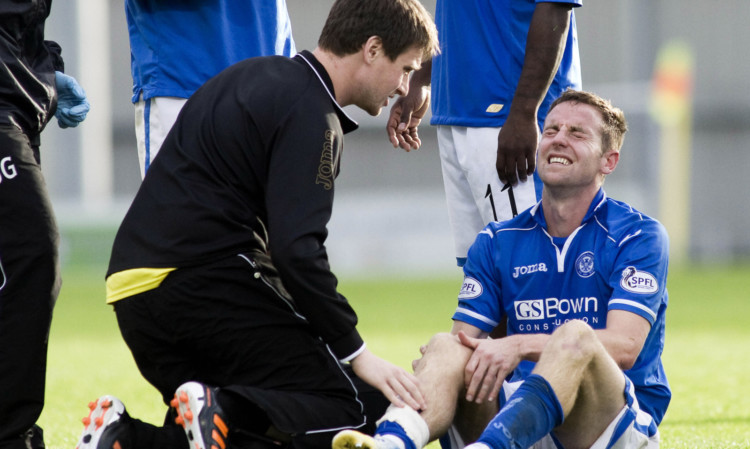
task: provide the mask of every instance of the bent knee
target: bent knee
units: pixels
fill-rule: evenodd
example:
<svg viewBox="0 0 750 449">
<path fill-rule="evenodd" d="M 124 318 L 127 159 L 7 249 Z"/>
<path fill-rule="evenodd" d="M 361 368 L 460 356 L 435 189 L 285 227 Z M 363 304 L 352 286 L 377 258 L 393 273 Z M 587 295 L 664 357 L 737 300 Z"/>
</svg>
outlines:
<svg viewBox="0 0 750 449">
<path fill-rule="evenodd" d="M 423 358 L 438 358 L 445 361 L 452 360 L 463 360 L 463 364 L 471 354 L 471 350 L 462 344 L 457 336 L 450 333 L 439 333 L 434 335 L 424 349 L 423 354 Z"/>
<path fill-rule="evenodd" d="M 447 332 L 438 333 L 433 335 L 427 345 L 427 351 L 438 350 L 444 350 L 447 348 L 462 346 L 457 336 Z"/>
<path fill-rule="evenodd" d="M 582 320 L 572 320 L 557 328 L 553 333 L 550 342 L 555 347 L 556 351 L 567 353 L 572 356 L 584 358 L 590 358 L 595 352 L 600 345 L 598 338 L 593 328 Z"/>
<path fill-rule="evenodd" d="M 558 327 L 552 334 L 571 334 L 585 336 L 594 336 L 594 330 L 589 324 L 582 320 L 576 319 L 567 322 Z"/>
<path fill-rule="evenodd" d="M 462 344 L 456 335 L 448 333 L 440 333 L 433 336 L 425 348 L 421 358 L 413 362 L 413 369 L 422 382 L 424 376 L 434 375 L 443 379 L 454 379 L 457 384 L 462 383 L 464 367 L 471 354 L 471 350 Z M 449 383 L 453 382 L 445 380 Z"/>
</svg>

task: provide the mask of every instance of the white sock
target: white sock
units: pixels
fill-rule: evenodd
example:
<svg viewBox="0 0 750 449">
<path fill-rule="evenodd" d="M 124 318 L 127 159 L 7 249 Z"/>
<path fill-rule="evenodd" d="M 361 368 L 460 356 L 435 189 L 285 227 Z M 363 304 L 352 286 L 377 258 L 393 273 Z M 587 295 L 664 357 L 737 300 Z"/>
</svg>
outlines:
<svg viewBox="0 0 750 449">
<path fill-rule="evenodd" d="M 398 407 L 390 405 L 381 419 L 376 423 L 379 424 L 384 421 L 390 421 L 395 422 L 403 428 L 407 435 L 413 442 L 417 449 L 422 449 L 429 441 L 430 435 L 428 425 L 418 412 L 408 406 L 402 407 Z"/>
<path fill-rule="evenodd" d="M 402 439 L 395 435 L 391 434 L 380 434 L 375 436 L 375 441 L 386 441 L 385 445 L 378 445 L 378 447 L 386 447 L 390 448 L 395 447 L 399 449 L 405 449 L 405 443 Z"/>
</svg>

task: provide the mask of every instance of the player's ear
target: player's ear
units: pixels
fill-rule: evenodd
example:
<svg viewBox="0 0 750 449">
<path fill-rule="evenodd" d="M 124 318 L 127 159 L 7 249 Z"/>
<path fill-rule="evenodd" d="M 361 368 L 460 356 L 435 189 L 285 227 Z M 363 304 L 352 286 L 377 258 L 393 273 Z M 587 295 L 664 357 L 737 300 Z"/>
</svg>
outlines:
<svg viewBox="0 0 750 449">
<path fill-rule="evenodd" d="M 619 161 L 619 151 L 614 150 L 610 150 L 604 154 L 602 158 L 602 167 L 601 167 L 603 175 L 608 175 L 612 173 L 615 169 Z"/>
<path fill-rule="evenodd" d="M 378 36 L 372 36 L 363 44 L 364 56 L 366 63 L 372 63 L 383 51 L 383 46 L 382 39 Z"/>
</svg>

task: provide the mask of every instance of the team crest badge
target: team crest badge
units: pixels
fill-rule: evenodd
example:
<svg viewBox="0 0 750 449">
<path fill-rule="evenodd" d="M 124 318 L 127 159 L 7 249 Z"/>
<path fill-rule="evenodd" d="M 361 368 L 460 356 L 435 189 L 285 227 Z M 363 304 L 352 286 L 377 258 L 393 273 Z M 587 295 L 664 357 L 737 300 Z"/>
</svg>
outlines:
<svg viewBox="0 0 750 449">
<path fill-rule="evenodd" d="M 588 251 L 581 254 L 576 260 L 575 265 L 576 271 L 579 276 L 583 278 L 587 278 L 593 275 L 595 270 L 594 267 L 594 255 L 592 251 Z"/>
</svg>

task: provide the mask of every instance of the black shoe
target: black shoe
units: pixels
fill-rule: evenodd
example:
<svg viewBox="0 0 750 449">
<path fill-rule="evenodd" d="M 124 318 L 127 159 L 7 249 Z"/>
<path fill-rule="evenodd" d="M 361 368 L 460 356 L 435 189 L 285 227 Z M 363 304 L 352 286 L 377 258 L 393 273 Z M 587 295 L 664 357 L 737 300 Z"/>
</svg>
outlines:
<svg viewBox="0 0 750 449">
<path fill-rule="evenodd" d="M 106 395 L 99 398 L 89 404 L 90 414 L 82 420 L 85 427 L 75 449 L 128 449 L 126 424 L 130 419 L 122 402 L 113 396 Z"/>
<path fill-rule="evenodd" d="M 171 406 L 177 411 L 176 423 L 182 426 L 185 431 L 191 449 L 225 449 L 229 430 L 226 417 L 224 412 L 216 400 L 216 390 L 198 382 L 187 382 L 176 390 L 174 398 L 171 402 Z"/>
</svg>

